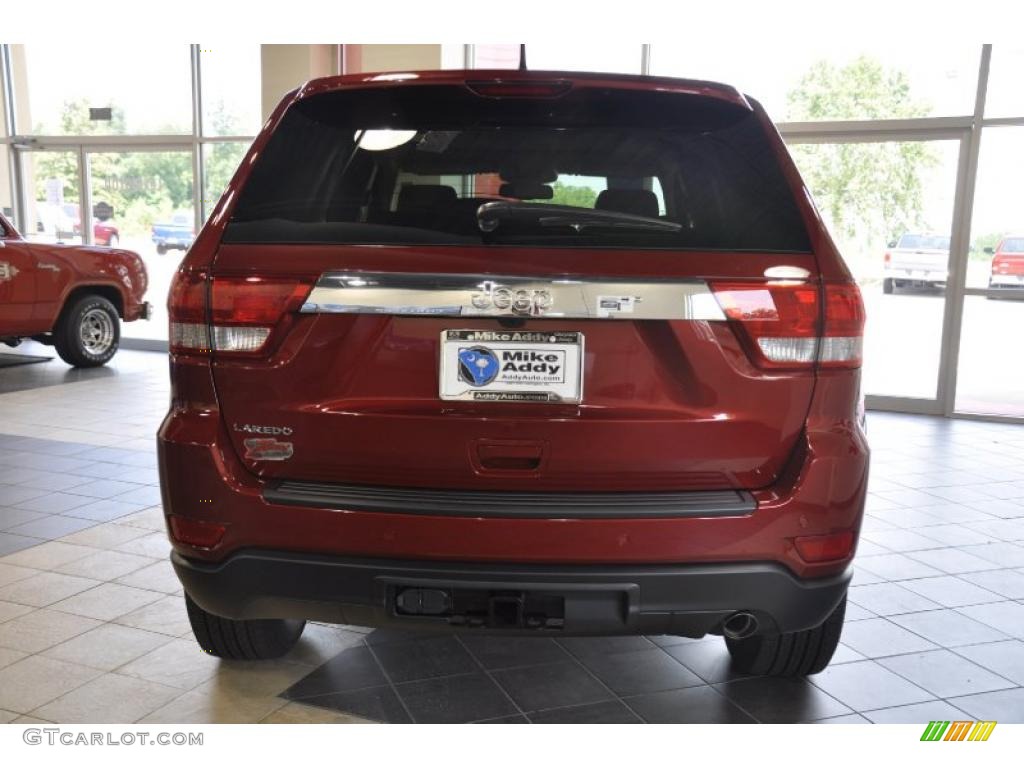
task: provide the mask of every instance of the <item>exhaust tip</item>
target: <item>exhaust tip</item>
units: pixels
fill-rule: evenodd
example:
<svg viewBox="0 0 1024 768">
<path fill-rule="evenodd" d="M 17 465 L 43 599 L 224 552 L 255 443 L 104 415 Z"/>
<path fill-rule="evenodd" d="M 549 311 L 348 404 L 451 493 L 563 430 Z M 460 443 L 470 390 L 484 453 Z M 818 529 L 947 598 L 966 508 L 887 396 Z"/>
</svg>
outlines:
<svg viewBox="0 0 1024 768">
<path fill-rule="evenodd" d="M 735 640 L 743 639 L 752 635 L 758 630 L 759 623 L 756 617 L 752 613 L 741 611 L 731 615 L 723 622 L 722 629 L 723 635 L 727 638 Z"/>
</svg>

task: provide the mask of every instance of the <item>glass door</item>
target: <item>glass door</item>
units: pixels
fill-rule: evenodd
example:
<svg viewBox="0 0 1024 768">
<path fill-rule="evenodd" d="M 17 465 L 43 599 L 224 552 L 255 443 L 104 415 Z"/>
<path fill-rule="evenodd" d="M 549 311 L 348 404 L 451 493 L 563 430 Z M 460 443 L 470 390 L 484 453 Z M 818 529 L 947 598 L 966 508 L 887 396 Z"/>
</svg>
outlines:
<svg viewBox="0 0 1024 768">
<path fill-rule="evenodd" d="M 868 406 L 928 413 L 942 412 L 939 400 L 940 367 L 943 357 L 943 330 L 947 301 L 947 281 L 961 139 L 883 141 L 816 139 L 802 136 L 789 138 L 791 152 L 840 251 L 863 292 L 867 315 L 862 386 Z"/>
<path fill-rule="evenodd" d="M 24 184 L 24 216 L 19 225 L 25 238 L 32 242 L 78 244 L 85 242 L 86 234 L 82 227 L 81 204 L 82 187 L 81 182 L 80 152 L 76 149 L 23 151 L 19 153 Z"/>
<path fill-rule="evenodd" d="M 166 298 L 172 276 L 195 235 L 193 155 L 190 151 L 146 150 L 127 151 L 87 151 L 86 156 L 88 167 L 88 195 L 94 215 L 94 243 L 101 245 L 116 245 L 137 252 L 143 259 L 148 270 L 149 286 L 146 297 L 153 307 L 153 315 L 149 321 L 125 324 L 122 331 L 125 337 L 166 341 L 167 334 Z"/>
<path fill-rule="evenodd" d="M 1024 156 L 1024 126 L 995 126 L 984 128 L 979 157 L 957 365 L 954 409 L 956 413 L 987 416 L 1024 418 L 1024 255 L 1024 189 L 1021 160 Z"/>
</svg>

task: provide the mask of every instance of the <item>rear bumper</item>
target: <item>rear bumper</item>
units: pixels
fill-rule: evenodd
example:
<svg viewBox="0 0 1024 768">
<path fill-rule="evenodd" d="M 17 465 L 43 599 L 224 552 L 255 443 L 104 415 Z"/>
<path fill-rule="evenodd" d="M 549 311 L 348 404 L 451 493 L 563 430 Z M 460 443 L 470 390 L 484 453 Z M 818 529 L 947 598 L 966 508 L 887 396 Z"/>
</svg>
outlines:
<svg viewBox="0 0 1024 768">
<path fill-rule="evenodd" d="M 932 270 L 917 268 L 887 267 L 884 271 L 884 277 L 912 282 L 929 283 L 946 283 L 948 276 L 946 270 Z"/>
<path fill-rule="evenodd" d="M 429 630 L 493 630 L 547 634 L 675 634 L 696 637 L 719 632 L 723 621 L 736 610 L 754 613 L 763 632 L 802 630 L 821 624 L 843 598 L 853 571 L 849 567 L 838 575 L 817 579 L 799 579 L 781 565 L 770 563 L 731 563 L 676 566 L 572 566 L 472 564 L 354 558 L 259 550 L 241 550 L 219 563 L 198 562 L 173 552 L 171 561 L 187 593 L 208 612 L 233 619 L 296 618 L 373 627 L 390 626 Z M 561 606 L 552 610 L 562 617 L 557 627 L 540 621 L 535 630 L 473 610 L 462 610 L 467 606 L 486 606 L 487 595 L 498 595 L 500 599 L 522 599 L 533 605 Z M 397 607 L 397 596 L 409 587 L 441 591 L 452 597 L 453 605 L 446 615 L 402 615 Z"/>
</svg>

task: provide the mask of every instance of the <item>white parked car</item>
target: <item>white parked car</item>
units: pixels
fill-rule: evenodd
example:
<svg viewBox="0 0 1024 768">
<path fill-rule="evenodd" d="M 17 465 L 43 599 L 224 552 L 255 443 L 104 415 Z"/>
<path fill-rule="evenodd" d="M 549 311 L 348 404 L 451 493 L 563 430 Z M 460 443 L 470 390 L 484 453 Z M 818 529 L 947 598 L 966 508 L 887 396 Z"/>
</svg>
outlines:
<svg viewBox="0 0 1024 768">
<path fill-rule="evenodd" d="M 946 235 L 905 233 L 896 241 L 891 242 L 884 258 L 883 293 L 892 294 L 896 288 L 911 287 L 921 287 L 942 288 L 946 285 L 950 244 L 950 237 Z"/>
</svg>

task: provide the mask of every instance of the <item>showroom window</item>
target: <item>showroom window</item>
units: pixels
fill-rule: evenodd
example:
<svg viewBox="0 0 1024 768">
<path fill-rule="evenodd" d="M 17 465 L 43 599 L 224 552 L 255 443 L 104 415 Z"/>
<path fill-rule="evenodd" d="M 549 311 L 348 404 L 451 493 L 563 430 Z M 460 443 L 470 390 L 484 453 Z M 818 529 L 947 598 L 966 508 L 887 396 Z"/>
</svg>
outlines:
<svg viewBox="0 0 1024 768">
<path fill-rule="evenodd" d="M 26 85 L 28 114 L 19 114 L 18 133 L 56 136 L 89 135 L 189 134 L 192 130 L 189 46 L 149 40 L 143 43 L 121 40 L 115 45 L 84 43 L 36 43 L 14 47 L 14 69 Z M 141 67 L 131 62 L 146 62 Z"/>
<path fill-rule="evenodd" d="M 771 45 L 724 46 L 719 38 L 689 39 L 685 46 L 651 45 L 650 74 L 725 82 L 760 101 L 776 122 L 869 119 L 889 119 L 972 114 L 978 76 L 979 46 L 967 44 L 937 46 L 926 41 L 901 43 L 897 46 L 872 46 L 859 41 L 829 40 L 805 40 L 798 46 Z"/>
<path fill-rule="evenodd" d="M 200 44 L 199 56 L 201 80 L 202 132 L 204 136 L 252 136 L 258 132 L 262 123 L 260 106 L 261 102 L 261 53 L 259 45 L 236 45 Z"/>
<path fill-rule="evenodd" d="M 1024 46 L 1017 44 L 1001 44 L 993 46 L 985 113 L 988 118 L 1018 117 L 1024 114 L 1024 90 L 1021 85 L 1024 80 Z"/>
</svg>

